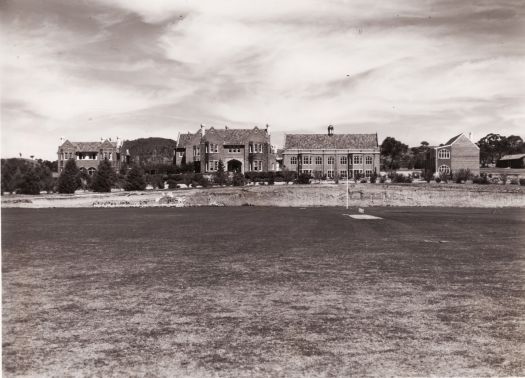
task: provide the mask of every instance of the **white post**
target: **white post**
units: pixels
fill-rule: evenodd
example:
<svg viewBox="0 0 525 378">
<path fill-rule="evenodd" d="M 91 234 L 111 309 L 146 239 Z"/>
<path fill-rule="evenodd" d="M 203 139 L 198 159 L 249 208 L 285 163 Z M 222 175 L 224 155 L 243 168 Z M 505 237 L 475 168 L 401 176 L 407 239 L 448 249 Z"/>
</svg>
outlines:
<svg viewBox="0 0 525 378">
<path fill-rule="evenodd" d="M 346 208 L 348 211 L 349 205 L 349 176 L 347 171 L 346 189 Z"/>
</svg>

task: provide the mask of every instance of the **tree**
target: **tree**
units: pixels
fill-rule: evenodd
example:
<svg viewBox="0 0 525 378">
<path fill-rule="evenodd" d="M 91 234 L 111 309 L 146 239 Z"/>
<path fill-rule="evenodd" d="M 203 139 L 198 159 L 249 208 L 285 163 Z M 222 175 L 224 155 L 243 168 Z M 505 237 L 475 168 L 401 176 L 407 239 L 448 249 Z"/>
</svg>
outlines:
<svg viewBox="0 0 525 378">
<path fill-rule="evenodd" d="M 31 169 L 24 175 L 20 187 L 20 193 L 25 194 L 35 195 L 40 193 L 40 179 L 35 170 L 36 169 Z"/>
<path fill-rule="evenodd" d="M 498 159 L 502 157 L 507 146 L 507 138 L 498 134 L 490 133 L 484 137 L 479 140 L 477 144 L 480 149 L 480 158 L 481 164 L 485 167 L 490 164 L 494 164 Z"/>
<path fill-rule="evenodd" d="M 81 185 L 80 172 L 75 162 L 76 161 L 72 159 L 67 160 L 67 161 L 64 169 L 60 175 L 58 181 L 58 192 L 61 193 L 71 194 L 75 192 Z"/>
<path fill-rule="evenodd" d="M 386 137 L 381 146 L 381 156 L 384 157 L 384 166 L 392 170 L 400 166 L 400 157 L 408 151 L 408 146 L 399 141 L 392 137 Z"/>
<path fill-rule="evenodd" d="M 115 172 L 112 167 L 110 162 L 107 160 L 102 160 L 99 164 L 97 170 L 94 175 L 92 183 L 92 188 L 94 192 L 110 192 L 113 184 L 115 182 L 116 176 Z"/>
<path fill-rule="evenodd" d="M 141 168 L 136 165 L 134 165 L 128 173 L 126 177 L 126 181 L 124 187 L 126 191 L 140 190 L 144 190 L 146 187 L 146 182 L 144 177 L 144 173 Z"/>
<path fill-rule="evenodd" d="M 220 160 L 219 160 L 217 172 L 215 173 L 214 178 L 215 183 L 216 183 L 222 186 L 223 185 L 226 183 L 226 176 L 224 166 L 222 159 Z"/>
</svg>

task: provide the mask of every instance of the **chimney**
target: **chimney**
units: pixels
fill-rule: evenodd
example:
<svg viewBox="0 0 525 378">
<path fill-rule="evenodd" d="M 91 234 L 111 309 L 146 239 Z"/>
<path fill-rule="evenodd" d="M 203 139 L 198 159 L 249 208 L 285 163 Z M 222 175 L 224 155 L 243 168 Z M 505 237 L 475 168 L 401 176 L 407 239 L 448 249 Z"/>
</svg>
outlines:
<svg viewBox="0 0 525 378">
<path fill-rule="evenodd" d="M 473 137 L 474 139 L 473 133 L 471 132 L 469 132 L 469 137 L 470 141 L 474 142 Z"/>
<path fill-rule="evenodd" d="M 225 130 L 228 130 L 228 126 L 226 124 L 225 126 Z"/>
<path fill-rule="evenodd" d="M 266 124 L 266 132 L 269 136 L 270 134 L 270 128 L 269 124 Z"/>
<path fill-rule="evenodd" d="M 60 137 L 59 142 L 61 144 L 59 144 L 61 147 L 64 142 L 64 138 L 62 137 Z"/>
<path fill-rule="evenodd" d="M 202 124 L 200 126 L 201 131 L 201 135 L 204 136 L 205 136 L 205 126 L 206 125 Z"/>
<path fill-rule="evenodd" d="M 329 125 L 328 128 L 328 136 L 333 136 L 334 129 L 333 125 Z"/>
</svg>

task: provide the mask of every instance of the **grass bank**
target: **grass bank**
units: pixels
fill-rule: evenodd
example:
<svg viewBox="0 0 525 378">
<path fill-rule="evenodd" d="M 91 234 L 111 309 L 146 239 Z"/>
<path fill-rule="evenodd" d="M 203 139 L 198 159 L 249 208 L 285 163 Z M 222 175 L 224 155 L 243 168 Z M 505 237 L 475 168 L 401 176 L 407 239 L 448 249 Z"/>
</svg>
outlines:
<svg viewBox="0 0 525 378">
<path fill-rule="evenodd" d="M 206 206 L 269 206 L 300 207 L 345 206 L 347 199 L 347 189 L 345 184 L 333 185 L 314 185 L 255 186 L 239 187 L 218 187 L 203 189 L 185 189 L 136 192 L 92 193 L 85 193 L 70 195 L 53 194 L 34 196 L 15 195 L 2 197 L 2 207 L 38 208 L 67 207 L 183 207 Z M 523 187 L 506 185 L 414 184 L 350 184 L 348 191 L 348 202 L 350 206 L 364 206 L 368 207 L 381 206 L 485 207 L 525 207 L 525 191 Z"/>
</svg>

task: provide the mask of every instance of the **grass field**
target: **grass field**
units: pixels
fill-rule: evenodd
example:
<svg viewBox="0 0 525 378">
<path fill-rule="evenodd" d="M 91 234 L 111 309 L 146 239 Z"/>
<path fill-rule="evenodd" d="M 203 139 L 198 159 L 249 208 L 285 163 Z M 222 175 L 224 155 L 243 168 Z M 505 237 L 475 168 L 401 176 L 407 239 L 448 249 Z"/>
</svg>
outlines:
<svg viewBox="0 0 525 378">
<path fill-rule="evenodd" d="M 6 209 L 2 210 L 3 370 L 5 376 L 26 375 L 264 376 L 435 375 L 488 376 L 525 375 L 524 328 L 525 301 L 524 250 L 525 211 L 520 209 L 374 208 L 366 212 L 384 218 L 377 220 L 355 220 L 343 215 L 349 211 L 339 208 L 275 208 L 241 207 L 234 208 L 128 209 Z"/>
</svg>

